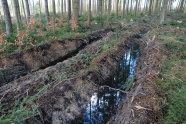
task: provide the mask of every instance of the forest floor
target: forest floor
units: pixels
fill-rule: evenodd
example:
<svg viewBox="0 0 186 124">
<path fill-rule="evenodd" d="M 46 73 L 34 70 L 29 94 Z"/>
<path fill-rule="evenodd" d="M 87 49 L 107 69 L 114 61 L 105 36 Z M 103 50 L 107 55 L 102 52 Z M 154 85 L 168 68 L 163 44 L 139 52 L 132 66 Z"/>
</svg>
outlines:
<svg viewBox="0 0 186 124">
<path fill-rule="evenodd" d="M 173 12 L 166 15 L 166 20 L 161 26 L 157 26 L 159 16 L 144 16 L 140 18 L 126 19 L 118 19 L 114 21 L 115 24 L 109 23 L 107 27 L 103 30 L 98 30 L 93 33 L 92 37 L 100 37 L 101 39 L 97 40 L 93 40 L 91 44 L 87 44 L 75 54 L 71 57 L 56 61 L 55 60 L 58 56 L 53 58 L 49 61 L 53 54 L 50 55 L 52 43 L 58 43 L 52 50 L 57 46 L 57 54 L 62 49 L 58 46 L 63 46 L 66 52 L 73 51 L 78 48 L 78 43 L 81 42 L 85 43 L 85 39 L 72 39 L 64 42 L 64 40 L 47 43 L 41 45 L 36 48 L 32 48 L 33 53 L 27 51 L 7 56 L 10 65 L 1 64 L 2 68 L 6 67 L 11 68 L 13 62 L 17 68 L 23 71 L 21 63 L 25 63 L 24 58 L 25 53 L 27 59 L 36 57 L 41 61 L 39 65 L 35 63 L 38 67 L 33 72 L 29 70 L 27 74 L 18 76 L 15 80 L 2 85 L 0 88 L 0 114 L 1 116 L 0 121 L 3 123 L 22 123 L 26 121 L 28 123 L 37 123 L 41 122 L 50 123 L 68 123 L 81 113 L 81 109 L 84 104 L 89 101 L 91 96 L 97 89 L 103 80 L 107 78 L 115 68 L 122 55 L 128 51 L 131 43 L 136 42 L 140 43 L 140 54 L 135 71 L 135 80 L 130 90 L 126 95 L 125 99 L 121 100 L 118 109 L 119 114 L 113 117 L 108 123 L 122 123 L 126 124 L 133 123 L 182 123 L 186 120 L 185 111 L 186 109 L 185 104 L 186 64 L 185 57 L 186 59 L 186 41 L 185 32 L 186 20 L 183 15 L 179 15 Z M 33 62 L 29 62 L 25 67 L 33 67 Z M 114 26 L 114 32 L 108 29 L 109 26 Z M 76 41 L 72 44 L 73 49 L 67 48 L 73 41 Z M 48 58 L 43 60 L 42 57 L 46 55 Z M 24 60 L 13 60 L 20 57 Z M 55 64 L 48 64 L 54 60 Z M 15 70 L 11 70 L 11 74 L 16 72 Z M 5 60 L 1 58 L 0 61 Z"/>
</svg>

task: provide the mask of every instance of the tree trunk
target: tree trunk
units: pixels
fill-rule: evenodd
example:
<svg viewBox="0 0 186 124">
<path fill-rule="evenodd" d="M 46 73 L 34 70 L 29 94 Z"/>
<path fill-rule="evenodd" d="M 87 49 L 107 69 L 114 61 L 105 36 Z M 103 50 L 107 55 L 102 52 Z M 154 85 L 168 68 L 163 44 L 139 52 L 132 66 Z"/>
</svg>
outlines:
<svg viewBox="0 0 186 124">
<path fill-rule="evenodd" d="M 24 1 L 22 0 L 22 5 L 24 16 L 25 21 L 28 22 L 26 20 L 26 16 L 24 4 Z"/>
<path fill-rule="evenodd" d="M 131 0 L 131 4 L 130 13 L 132 13 L 132 0 Z"/>
<path fill-rule="evenodd" d="M 34 0 L 32 0 L 33 4 L 33 13 L 35 13 L 34 2 Z"/>
<path fill-rule="evenodd" d="M 102 19 L 102 0 L 99 0 L 99 13 L 100 23 Z"/>
<path fill-rule="evenodd" d="M 46 18 L 47 26 L 49 26 L 49 21 L 50 23 L 49 17 L 48 4 L 48 0 L 45 0 L 45 14 Z"/>
<path fill-rule="evenodd" d="M 149 8 L 149 12 L 148 15 L 151 16 L 152 3 L 152 0 L 150 0 Z"/>
<path fill-rule="evenodd" d="M 139 0 L 138 5 L 138 12 L 140 12 L 141 2 L 141 0 Z"/>
<path fill-rule="evenodd" d="M 66 0 L 64 0 L 64 13 L 66 13 Z"/>
<path fill-rule="evenodd" d="M 111 0 L 108 0 L 108 12 L 107 21 L 111 20 L 110 19 L 110 15 L 111 7 Z"/>
<path fill-rule="evenodd" d="M 61 0 L 61 17 L 63 20 L 63 0 Z"/>
<path fill-rule="evenodd" d="M 17 29 L 19 32 L 20 28 L 20 23 L 19 25 L 20 22 L 19 21 L 18 13 L 17 9 L 18 11 L 17 7 L 16 3 L 17 5 L 16 0 L 13 0 L 14 8 L 14 9 L 16 20 Z"/>
<path fill-rule="evenodd" d="M 183 8 L 184 0 L 182 0 L 181 3 L 179 11 L 179 13 L 183 12 Z"/>
<path fill-rule="evenodd" d="M 71 13 L 71 0 L 68 0 L 68 25 L 70 25 Z"/>
<path fill-rule="evenodd" d="M 116 15 L 118 18 L 118 4 L 119 0 L 116 0 L 115 7 L 116 5 Z"/>
<path fill-rule="evenodd" d="M 153 12 L 154 10 L 154 15 L 157 11 L 158 5 L 158 0 L 155 0 L 155 2 L 154 7 L 155 5 Z"/>
<path fill-rule="evenodd" d="M 125 13 L 125 8 L 126 0 L 124 0 L 123 3 L 123 17 Z"/>
<path fill-rule="evenodd" d="M 160 25 L 164 22 L 165 14 L 167 8 L 168 2 L 168 0 L 164 0 L 163 2 L 163 6 L 161 11 L 159 23 Z"/>
<path fill-rule="evenodd" d="M 53 12 L 53 18 L 52 23 L 53 21 L 53 33 L 55 33 L 55 23 L 56 13 L 55 4 L 55 0 L 52 0 Z"/>
<path fill-rule="evenodd" d="M 161 12 L 160 11 L 161 5 L 162 0 L 159 1 L 158 9 L 157 13 Z"/>
<path fill-rule="evenodd" d="M 99 0 L 97 0 L 97 14 L 99 14 Z"/>
<path fill-rule="evenodd" d="M 88 21 L 88 26 L 90 26 L 91 14 L 91 0 L 89 0 L 89 8 Z"/>
<path fill-rule="evenodd" d="M 11 19 L 8 5 L 7 0 L 2 0 L 3 9 L 5 21 L 6 27 L 6 31 L 7 35 L 8 35 L 13 32 L 12 26 L 12 22 Z"/>
<path fill-rule="evenodd" d="M 25 0 L 26 7 L 27 17 L 27 21 L 29 24 L 30 20 L 30 11 L 29 7 L 28 0 Z"/>
<path fill-rule="evenodd" d="M 128 3 L 127 8 L 127 15 L 129 12 L 129 0 L 128 1 L 127 5 Z"/>
<path fill-rule="evenodd" d="M 17 5 L 13 5 L 16 6 L 16 7 L 17 11 L 16 9 L 18 16 L 19 22 L 21 22 L 21 17 L 19 4 L 18 0 L 16 0 L 15 3 Z"/>
<path fill-rule="evenodd" d="M 39 1 L 39 16 L 41 22 L 41 5 L 40 0 Z"/>
<path fill-rule="evenodd" d="M 13 0 L 11 0 L 11 12 L 12 10 L 11 14 L 12 12 L 12 17 L 16 16 L 14 14 L 14 9 Z"/>
<path fill-rule="evenodd" d="M 136 17 L 137 9 L 138 0 L 136 0 L 136 4 L 135 11 L 135 15 Z"/>
<path fill-rule="evenodd" d="M 170 7 L 170 12 L 172 9 L 172 4 L 173 0 L 171 0 Z"/>
<path fill-rule="evenodd" d="M 74 23 L 75 21 L 78 25 L 79 21 L 79 0 L 73 0 L 73 4 L 72 2 L 73 6 L 73 10 L 72 19 Z"/>
</svg>

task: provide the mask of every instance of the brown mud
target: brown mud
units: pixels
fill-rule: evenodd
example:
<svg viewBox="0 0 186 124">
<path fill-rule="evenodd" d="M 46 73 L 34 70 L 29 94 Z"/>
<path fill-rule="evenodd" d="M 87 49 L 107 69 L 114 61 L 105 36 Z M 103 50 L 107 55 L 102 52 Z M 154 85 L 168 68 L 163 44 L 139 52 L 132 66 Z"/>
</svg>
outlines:
<svg viewBox="0 0 186 124">
<path fill-rule="evenodd" d="M 73 39 L 68 39 L 58 40 L 50 42 L 48 42 L 42 45 L 37 46 L 37 47 L 24 50 L 18 53 L 9 55 L 5 57 L 1 57 L 0 60 L 0 86 L 1 86 L 6 83 L 18 78 L 21 76 L 28 74 L 26 73 L 31 73 L 40 69 L 42 69 L 54 64 L 58 62 L 66 59 L 72 55 L 76 52 L 83 46 L 86 45 L 91 42 L 99 39 L 105 36 L 109 31 L 114 29 L 101 29 L 103 30 L 99 30 L 95 31 L 89 36 L 85 38 Z"/>
</svg>

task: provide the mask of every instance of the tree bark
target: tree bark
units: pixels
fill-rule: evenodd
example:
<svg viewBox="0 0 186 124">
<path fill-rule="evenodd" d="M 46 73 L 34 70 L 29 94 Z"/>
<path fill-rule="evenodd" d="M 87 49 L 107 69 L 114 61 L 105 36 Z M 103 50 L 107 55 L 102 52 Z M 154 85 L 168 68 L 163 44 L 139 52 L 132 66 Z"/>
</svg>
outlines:
<svg viewBox="0 0 186 124">
<path fill-rule="evenodd" d="M 118 4 L 119 0 L 116 0 L 115 7 L 116 5 L 116 15 L 118 18 Z"/>
<path fill-rule="evenodd" d="M 41 3 L 40 2 L 42 1 L 39 0 L 39 16 L 41 22 Z"/>
<path fill-rule="evenodd" d="M 7 35 L 8 35 L 13 32 L 12 26 L 12 22 L 11 19 L 8 5 L 7 0 L 2 0 L 3 9 L 5 21 L 6 27 L 6 31 Z"/>
<path fill-rule="evenodd" d="M 135 11 L 135 15 L 136 17 L 137 9 L 138 0 L 136 0 L 136 4 Z"/>
<path fill-rule="evenodd" d="M 179 11 L 179 13 L 183 12 L 183 8 L 184 0 L 182 0 L 181 3 Z"/>
<path fill-rule="evenodd" d="M 55 4 L 55 0 L 52 0 L 53 12 L 53 18 L 52 23 L 53 21 L 53 33 L 55 33 L 55 23 L 56 13 Z"/>
<path fill-rule="evenodd" d="M 130 13 L 132 13 L 132 0 L 131 0 L 131 4 Z"/>
<path fill-rule="evenodd" d="M 30 11 L 29 7 L 28 0 L 25 0 L 26 7 L 27 17 L 27 21 L 29 24 L 30 20 Z"/>
<path fill-rule="evenodd" d="M 73 9 L 72 20 L 78 24 L 79 22 L 79 0 L 73 0 Z"/>
<path fill-rule="evenodd" d="M 19 22 L 20 24 L 19 20 L 18 13 L 17 9 L 18 11 L 16 3 L 18 1 L 14 0 L 13 0 L 14 8 L 14 9 L 16 20 L 17 29 L 19 32 L 20 28 L 20 25 Z"/>
<path fill-rule="evenodd" d="M 149 9 L 148 15 L 151 16 L 152 3 L 152 0 L 150 0 Z"/>
<path fill-rule="evenodd" d="M 158 0 L 155 0 L 155 2 L 154 7 L 155 5 L 153 12 L 154 10 L 154 14 L 156 14 L 158 6 Z"/>
<path fill-rule="evenodd" d="M 110 15 L 111 7 L 111 0 L 108 0 L 108 12 L 107 21 L 111 20 L 110 19 Z"/>
<path fill-rule="evenodd" d="M 100 23 L 102 19 L 102 0 L 99 0 L 99 13 Z"/>
<path fill-rule="evenodd" d="M 71 15 L 71 0 L 68 0 L 68 25 L 70 25 Z"/>
<path fill-rule="evenodd" d="M 158 9 L 157 13 L 159 13 L 161 8 L 161 4 L 162 0 L 159 1 Z"/>
<path fill-rule="evenodd" d="M 61 17 L 63 20 L 63 0 L 61 0 Z"/>
<path fill-rule="evenodd" d="M 128 3 L 127 8 L 127 15 L 129 12 L 129 0 L 128 1 L 127 5 Z"/>
<path fill-rule="evenodd" d="M 91 14 L 91 0 L 89 0 L 89 8 L 88 21 L 88 26 L 90 26 Z"/>
<path fill-rule="evenodd" d="M 28 23 L 26 20 L 26 16 L 24 4 L 24 1 L 22 0 L 22 5 L 24 16 L 25 21 Z"/>
<path fill-rule="evenodd" d="M 49 21 L 50 23 L 49 17 L 48 4 L 48 0 L 45 0 L 45 14 L 46 18 L 47 26 L 49 26 Z"/>
<path fill-rule="evenodd" d="M 64 13 L 66 13 L 66 0 L 64 0 Z"/>
<path fill-rule="evenodd" d="M 125 13 L 125 8 L 126 0 L 124 0 L 123 3 L 123 17 Z"/>
<path fill-rule="evenodd" d="M 164 22 L 165 14 L 167 8 L 168 2 L 168 0 L 164 0 L 163 2 L 163 6 L 161 11 L 159 23 L 160 25 Z"/>
</svg>

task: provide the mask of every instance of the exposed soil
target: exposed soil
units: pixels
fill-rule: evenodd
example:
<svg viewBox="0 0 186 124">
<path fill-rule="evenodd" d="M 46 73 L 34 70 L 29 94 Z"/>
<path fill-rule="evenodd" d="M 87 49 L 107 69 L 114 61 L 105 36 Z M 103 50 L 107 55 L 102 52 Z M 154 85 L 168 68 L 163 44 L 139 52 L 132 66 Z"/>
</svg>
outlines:
<svg viewBox="0 0 186 124">
<path fill-rule="evenodd" d="M 38 70 L 42 68 L 42 69 L 54 64 L 58 62 L 66 59 L 78 51 L 78 49 L 85 45 L 86 45 L 92 41 L 95 41 L 105 36 L 111 29 L 103 29 L 95 31 L 89 36 L 87 38 L 71 39 L 55 40 L 57 41 L 48 42 L 42 45 L 37 46 L 37 47 L 25 50 L 18 53 L 9 55 L 10 56 L 2 57 L 0 59 L 0 86 L 1 86 L 6 83 L 18 78 L 19 77 Z"/>
<path fill-rule="evenodd" d="M 141 40 L 131 38 L 131 36 L 127 34 L 121 37 L 122 41 L 118 43 L 117 48 L 110 48 L 109 47 L 110 51 L 99 54 L 100 50 L 99 51 L 99 46 L 104 44 L 106 41 L 106 39 L 112 38 L 114 34 L 110 32 L 106 37 L 101 40 L 89 45 L 82 50 L 75 56 L 69 59 L 62 62 L 58 62 L 56 65 L 48 67 L 45 69 L 37 71 L 15 80 L 14 81 L 0 87 L 0 91 L 1 104 L 9 103 L 3 107 L 3 110 L 7 110 L 14 105 L 14 101 L 18 99 L 22 99 L 28 95 L 33 96 L 33 95 L 38 96 L 36 102 L 40 107 L 42 109 L 44 118 L 44 122 L 49 123 L 67 123 L 71 120 L 73 120 L 76 116 L 80 114 L 81 110 L 83 104 L 87 102 L 98 87 L 100 82 L 109 76 L 116 66 L 121 57 L 125 53 L 129 50 L 129 45 L 134 41 L 139 41 Z M 90 67 L 94 69 L 92 70 L 83 66 L 87 63 L 83 61 L 86 58 L 79 57 L 83 55 L 97 55 L 91 62 Z M 54 87 L 43 94 L 38 93 L 38 89 L 46 89 L 50 86 Z M 133 32 L 139 33 L 143 32 L 144 28 L 142 29 L 137 29 Z M 59 45 L 58 43 L 63 41 L 54 41 Z M 63 78 L 65 74 L 67 79 Z M 80 39 L 76 41 L 81 41 Z M 41 52 L 36 53 L 42 53 Z"/>
</svg>

